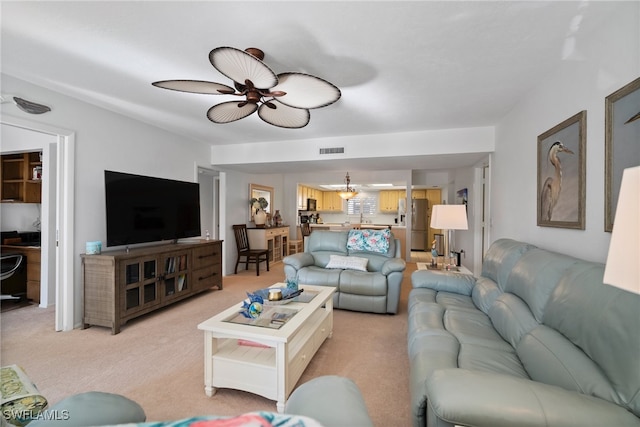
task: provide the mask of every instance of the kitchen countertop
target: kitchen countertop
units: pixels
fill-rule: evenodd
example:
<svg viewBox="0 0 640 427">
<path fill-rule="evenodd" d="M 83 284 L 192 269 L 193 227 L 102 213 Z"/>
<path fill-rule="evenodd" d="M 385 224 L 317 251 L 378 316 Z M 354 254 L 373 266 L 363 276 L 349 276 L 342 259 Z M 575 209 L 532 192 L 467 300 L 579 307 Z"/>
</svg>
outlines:
<svg viewBox="0 0 640 427">
<path fill-rule="evenodd" d="M 361 223 L 363 224 L 355 223 L 351 223 L 347 224 L 343 223 L 322 223 L 318 224 L 313 222 L 309 227 L 331 227 L 349 229 L 356 227 L 365 228 L 378 228 L 383 229 L 391 226 L 393 230 L 393 228 L 404 229 L 407 227 L 393 224 L 377 224 Z"/>
</svg>

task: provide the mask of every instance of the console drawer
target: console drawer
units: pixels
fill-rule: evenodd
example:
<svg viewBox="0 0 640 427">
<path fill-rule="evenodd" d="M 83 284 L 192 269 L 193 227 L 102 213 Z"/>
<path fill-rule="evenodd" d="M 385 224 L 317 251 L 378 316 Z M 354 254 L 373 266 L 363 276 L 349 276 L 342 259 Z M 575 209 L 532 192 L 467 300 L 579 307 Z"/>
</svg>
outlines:
<svg viewBox="0 0 640 427">
<path fill-rule="evenodd" d="M 220 264 L 221 258 L 221 244 L 217 242 L 210 244 L 195 248 L 193 252 L 192 268 L 195 270 L 206 267 L 216 264 Z"/>
</svg>

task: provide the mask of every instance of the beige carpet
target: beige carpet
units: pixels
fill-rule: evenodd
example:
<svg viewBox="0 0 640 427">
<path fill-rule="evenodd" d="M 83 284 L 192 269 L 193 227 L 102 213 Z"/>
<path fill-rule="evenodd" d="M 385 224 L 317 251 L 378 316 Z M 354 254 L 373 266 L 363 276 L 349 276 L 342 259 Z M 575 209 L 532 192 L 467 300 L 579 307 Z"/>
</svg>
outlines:
<svg viewBox="0 0 640 427">
<path fill-rule="evenodd" d="M 166 420 L 206 414 L 232 415 L 257 410 L 275 411 L 275 402 L 246 392 L 222 389 L 210 399 L 204 394 L 203 373 L 203 333 L 197 329 L 197 324 L 244 298 L 245 293 L 284 280 L 283 264 L 277 264 L 257 278 L 254 271 L 243 271 L 237 275 L 225 277 L 223 291 L 211 291 L 126 323 L 119 335 L 111 335 L 110 328 L 96 327 L 68 332 L 54 332 L 54 310 L 31 306 L 3 313 L 1 319 L 1 365 L 16 364 L 21 365 L 51 404 L 74 393 L 97 390 L 122 394 L 136 401 L 144 408 L 149 421 Z M 382 315 L 335 310 L 333 336 L 324 343 L 309 365 L 298 384 L 321 375 L 340 375 L 353 379 L 361 389 L 371 416 L 377 427 L 411 426 L 407 352 L 406 347 L 407 325 L 407 298 L 410 288 L 410 273 L 416 269 L 415 263 L 408 263 L 405 275 L 399 313 L 395 315 Z"/>
</svg>

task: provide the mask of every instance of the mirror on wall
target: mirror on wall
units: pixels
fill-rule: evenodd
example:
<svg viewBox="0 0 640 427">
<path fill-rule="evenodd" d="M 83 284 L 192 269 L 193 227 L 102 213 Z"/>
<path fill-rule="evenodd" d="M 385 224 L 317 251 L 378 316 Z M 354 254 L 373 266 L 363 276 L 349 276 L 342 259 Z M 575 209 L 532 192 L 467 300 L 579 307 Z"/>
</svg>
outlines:
<svg viewBox="0 0 640 427">
<path fill-rule="evenodd" d="M 267 213 L 271 213 L 274 200 L 274 191 L 273 187 L 256 184 L 251 183 L 249 190 L 249 200 L 254 198 L 258 199 L 262 197 L 266 199 L 269 205 L 263 210 Z M 250 217 L 253 222 L 254 210 L 250 208 Z"/>
</svg>

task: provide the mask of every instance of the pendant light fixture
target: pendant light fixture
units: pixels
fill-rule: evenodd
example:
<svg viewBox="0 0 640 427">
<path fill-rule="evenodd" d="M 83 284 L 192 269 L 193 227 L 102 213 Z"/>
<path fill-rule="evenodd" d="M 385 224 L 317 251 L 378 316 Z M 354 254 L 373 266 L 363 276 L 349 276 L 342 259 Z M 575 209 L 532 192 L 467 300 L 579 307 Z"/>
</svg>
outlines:
<svg viewBox="0 0 640 427">
<path fill-rule="evenodd" d="M 356 196 L 358 193 L 355 189 L 350 186 L 350 177 L 348 171 L 345 178 L 346 185 L 345 189 L 338 192 L 338 195 L 343 199 L 348 200 Z"/>
</svg>

